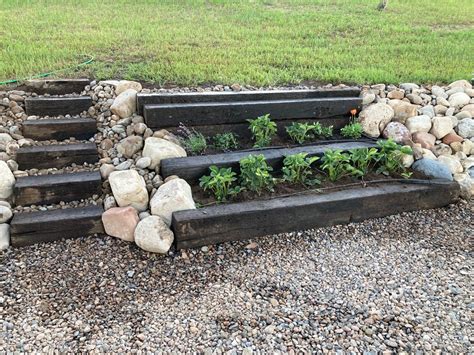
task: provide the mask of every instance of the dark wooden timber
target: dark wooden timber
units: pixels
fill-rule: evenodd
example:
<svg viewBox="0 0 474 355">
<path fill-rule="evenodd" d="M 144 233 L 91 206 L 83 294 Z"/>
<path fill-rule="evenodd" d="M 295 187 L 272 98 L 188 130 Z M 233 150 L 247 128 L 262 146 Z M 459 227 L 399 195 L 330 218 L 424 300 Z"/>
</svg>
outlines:
<svg viewBox="0 0 474 355">
<path fill-rule="evenodd" d="M 345 150 L 375 147 L 375 142 L 371 140 L 362 140 L 358 141 L 348 140 L 342 141 L 328 141 L 315 144 L 293 147 L 293 148 L 282 147 L 255 149 L 210 155 L 165 159 L 161 161 L 161 175 L 165 178 L 171 175 L 177 175 L 189 182 L 195 182 L 202 176 L 208 173 L 209 166 L 214 165 L 221 167 L 231 167 L 236 170 L 239 165 L 239 161 L 250 154 L 262 154 L 265 156 L 267 163 L 275 169 L 279 169 L 285 156 L 303 152 L 308 153 L 308 156 L 322 155 L 326 149 L 338 149 Z"/>
<path fill-rule="evenodd" d="M 22 85 L 17 89 L 22 90 L 29 92 L 33 92 L 42 95 L 42 94 L 61 95 L 75 93 L 80 93 L 84 90 L 85 86 L 90 84 L 90 79 L 51 79 L 39 80 L 35 79 L 33 80 L 28 80 Z"/>
<path fill-rule="evenodd" d="M 96 145 L 93 143 L 79 143 L 77 144 L 60 144 L 39 146 L 23 147 L 17 151 L 17 161 L 21 169 L 44 168 L 61 168 L 73 164 L 94 163 L 98 161 L 98 155 Z"/>
<path fill-rule="evenodd" d="M 52 116 L 64 115 L 68 114 L 73 115 L 79 114 L 84 111 L 87 111 L 92 104 L 92 99 L 88 96 L 78 96 L 76 97 L 31 97 L 25 99 L 26 112 L 28 115 L 47 116 L 54 117 Z"/>
<path fill-rule="evenodd" d="M 58 203 L 62 201 L 67 202 L 84 199 L 101 192 L 101 177 L 98 171 L 84 172 L 21 177 L 17 179 L 14 189 L 14 194 L 15 204 L 24 206 L 33 204 L 38 205 Z"/>
<path fill-rule="evenodd" d="M 61 140 L 73 137 L 77 139 L 88 139 L 94 136 L 97 131 L 96 121 L 89 118 L 67 118 L 63 119 L 45 119 L 24 121 L 22 125 L 23 136 L 26 138 L 30 138 L 36 140 Z"/>
<path fill-rule="evenodd" d="M 11 244 L 16 247 L 30 245 L 35 243 L 59 240 L 65 238 L 72 238 L 104 233 L 101 217 L 103 211 L 102 207 L 93 206 L 83 207 L 40 212 L 20 213 L 15 214 L 11 222 Z"/>
<path fill-rule="evenodd" d="M 299 99 L 318 98 L 341 97 L 358 97 L 360 94 L 360 90 L 356 88 L 348 88 L 344 89 L 329 89 L 307 90 L 283 90 L 261 91 L 222 92 L 212 92 L 172 93 L 137 94 L 137 107 L 140 114 L 143 112 L 143 106 L 153 104 L 167 104 L 188 103 L 211 102 L 223 102 L 271 100 L 282 100 Z"/>
<path fill-rule="evenodd" d="M 324 98 L 289 100 L 247 101 L 237 102 L 174 104 L 144 105 L 144 122 L 151 128 L 156 129 L 161 128 L 174 127 L 181 123 L 187 126 L 192 126 L 229 124 L 246 123 L 250 119 L 269 113 L 273 120 L 314 119 L 323 119 L 350 115 L 350 109 L 360 109 L 361 99 L 357 97 L 345 97 L 343 98 Z"/>
<path fill-rule="evenodd" d="M 284 197 L 261 201 L 255 201 L 206 207 L 195 210 L 186 210 L 173 213 L 172 223 L 177 249 L 189 248 L 235 240 L 239 240 L 280 233 L 361 221 L 370 218 L 376 218 L 407 211 L 435 208 L 447 205 L 456 201 L 459 195 L 459 186 L 456 182 L 405 181 L 381 183 L 364 188 L 360 187 L 354 187 L 332 192 Z"/>
</svg>

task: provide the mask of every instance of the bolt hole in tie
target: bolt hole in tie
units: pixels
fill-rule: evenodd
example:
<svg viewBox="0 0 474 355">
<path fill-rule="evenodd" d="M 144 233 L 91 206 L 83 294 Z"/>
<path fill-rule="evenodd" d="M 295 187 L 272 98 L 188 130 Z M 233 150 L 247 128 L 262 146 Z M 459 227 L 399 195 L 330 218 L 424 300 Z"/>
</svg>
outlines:
<svg viewBox="0 0 474 355">
<path fill-rule="evenodd" d="M 65 71 L 76 69 L 89 64 L 93 62 L 94 58 L 91 56 L 84 56 L 88 58 L 87 60 L 80 63 L 76 65 L 53 71 L 39 74 L 24 78 L 20 78 L 3 81 L 0 81 L 0 86 L 5 85 L 17 83 L 28 80 L 32 79 L 36 79 L 48 77 L 54 74 Z"/>
</svg>

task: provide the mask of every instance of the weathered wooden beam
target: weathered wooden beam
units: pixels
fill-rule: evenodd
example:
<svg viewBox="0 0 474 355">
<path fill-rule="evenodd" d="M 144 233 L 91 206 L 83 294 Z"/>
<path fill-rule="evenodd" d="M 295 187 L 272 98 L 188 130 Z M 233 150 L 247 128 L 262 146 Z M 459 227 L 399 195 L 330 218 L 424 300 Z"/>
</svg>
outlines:
<svg viewBox="0 0 474 355">
<path fill-rule="evenodd" d="M 339 97 L 358 97 L 360 94 L 360 89 L 356 88 L 346 88 L 344 89 L 329 89 L 307 90 L 279 90 L 257 91 L 225 92 L 201 92 L 179 93 L 155 93 L 145 94 L 139 93 L 137 96 L 137 107 L 141 115 L 144 105 L 161 104 L 194 103 L 205 102 L 224 102 L 247 101 L 289 100 L 294 99 L 322 98 Z"/>
<path fill-rule="evenodd" d="M 174 127 L 181 123 L 187 126 L 215 125 L 245 123 L 247 119 L 252 119 L 265 114 L 269 114 L 273 120 L 312 119 L 320 119 L 336 117 L 345 115 L 350 116 L 350 110 L 355 108 L 360 109 L 361 99 L 357 97 L 348 97 L 344 98 L 324 98 L 291 100 L 253 101 L 210 103 L 169 104 L 149 105 L 144 105 L 144 118 L 147 125 L 153 129 Z"/>
<path fill-rule="evenodd" d="M 36 79 L 28 80 L 17 89 L 23 90 L 29 92 L 33 92 L 42 95 L 42 94 L 61 95 L 75 93 L 79 94 L 84 90 L 85 86 L 90 85 L 90 79 L 46 79 L 42 80 Z"/>
<path fill-rule="evenodd" d="M 95 120 L 88 118 L 73 118 L 67 119 L 51 119 L 29 120 L 22 122 L 22 130 L 24 138 L 30 138 L 36 140 L 61 140 L 73 137 L 77 139 L 88 139 L 94 136 L 97 131 L 97 125 Z"/>
<path fill-rule="evenodd" d="M 221 167 L 231 167 L 238 170 L 240 160 L 249 155 L 263 154 L 265 156 L 267 163 L 275 169 L 279 169 L 285 156 L 303 152 L 311 156 L 322 155 L 328 149 L 340 149 L 346 151 L 352 149 L 376 147 L 375 141 L 369 140 L 362 140 L 358 141 L 348 140 L 341 140 L 332 142 L 328 141 L 309 145 L 299 146 L 291 148 L 269 148 L 255 149 L 210 155 L 165 159 L 161 161 L 161 173 L 164 178 L 173 175 L 177 175 L 189 182 L 195 182 L 202 176 L 208 173 L 209 166 L 214 165 Z"/>
<path fill-rule="evenodd" d="M 23 147 L 18 150 L 16 159 L 20 169 L 45 168 L 61 168 L 73 164 L 94 163 L 98 161 L 98 154 L 96 145 L 93 143 L 78 143 L 76 144 L 59 144 L 27 147 Z"/>
<path fill-rule="evenodd" d="M 189 248 L 280 233 L 363 221 L 370 218 L 376 218 L 407 211 L 442 207 L 456 201 L 459 196 L 459 186 L 456 182 L 402 181 L 382 183 L 364 188 L 355 187 L 333 192 L 276 198 L 268 200 L 247 202 L 206 207 L 194 210 L 186 210 L 173 213 L 172 224 L 177 249 Z"/>
<path fill-rule="evenodd" d="M 82 172 L 33 176 L 21 177 L 18 178 L 14 187 L 14 194 L 15 204 L 25 206 L 32 205 L 50 204 L 62 202 L 67 202 L 84 199 L 101 192 L 101 177 L 99 171 Z"/>
<path fill-rule="evenodd" d="M 96 206 L 64 209 L 59 210 L 22 213 L 16 213 L 11 222 L 11 243 L 14 247 L 30 245 L 41 242 L 46 242 L 58 240 L 65 238 L 72 238 L 104 233 L 101 217 L 103 211 L 102 207 Z"/>
<path fill-rule="evenodd" d="M 28 115 L 47 116 L 53 117 L 54 116 L 70 114 L 71 115 L 76 115 L 88 110 L 92 105 L 92 99 L 88 96 L 78 96 L 76 97 L 30 97 L 25 99 L 26 112 Z"/>
</svg>

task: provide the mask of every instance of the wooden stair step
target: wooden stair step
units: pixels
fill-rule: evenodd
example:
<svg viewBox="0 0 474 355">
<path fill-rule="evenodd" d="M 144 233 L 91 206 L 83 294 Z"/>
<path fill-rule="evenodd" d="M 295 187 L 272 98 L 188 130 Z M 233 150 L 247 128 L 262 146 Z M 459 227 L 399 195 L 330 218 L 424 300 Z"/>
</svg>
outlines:
<svg viewBox="0 0 474 355">
<path fill-rule="evenodd" d="M 22 125 L 23 136 L 26 138 L 30 138 L 36 140 L 61 140 L 73 137 L 77 139 L 88 139 L 94 136 L 97 131 L 97 125 L 95 120 L 90 118 L 66 118 L 64 119 L 45 119 L 24 121 Z"/>
<path fill-rule="evenodd" d="M 27 80 L 24 85 L 21 85 L 19 89 L 24 90 L 28 92 L 33 92 L 39 94 L 64 95 L 64 94 L 79 93 L 84 90 L 85 86 L 90 85 L 90 79 L 34 79 L 30 80 Z"/>
<path fill-rule="evenodd" d="M 58 203 L 62 201 L 67 202 L 84 199 L 90 197 L 94 194 L 100 193 L 101 189 L 101 177 L 98 171 L 89 172 L 85 172 L 69 173 L 19 177 L 16 182 L 14 189 L 14 194 L 15 204 L 23 206 L 32 205 L 38 205 Z"/>
<path fill-rule="evenodd" d="M 75 97 L 31 97 L 25 99 L 26 115 L 48 116 L 52 117 L 66 114 L 75 115 L 88 110 L 92 105 L 92 99 L 88 96 L 79 96 Z"/>
<path fill-rule="evenodd" d="M 146 125 L 153 129 L 175 127 L 180 123 L 189 126 L 217 125 L 247 123 L 247 119 L 252 119 L 268 113 L 273 120 L 314 119 L 323 119 L 344 116 L 349 117 L 351 109 L 360 109 L 361 99 L 357 97 L 340 97 L 338 98 L 326 98 L 282 100 L 226 102 L 171 104 L 165 104 L 145 105 L 143 112 Z"/>
<path fill-rule="evenodd" d="M 92 164 L 98 162 L 98 154 L 96 145 L 93 143 L 76 143 L 72 144 L 58 144 L 38 146 L 22 147 L 17 152 L 17 162 L 21 170 L 36 168 L 40 169 L 45 168 L 61 168 L 70 165 L 74 163 L 80 165 L 84 163 Z"/>
<path fill-rule="evenodd" d="M 358 97 L 361 91 L 357 88 L 344 88 L 342 89 L 329 89 L 307 90 L 286 90 L 252 91 L 228 92 L 201 92 L 179 93 L 153 93 L 147 94 L 141 93 L 137 94 L 137 107 L 140 114 L 142 113 L 144 105 L 157 104 L 197 103 L 202 102 L 224 102 L 247 101 L 257 101 L 301 99 L 316 98 L 345 97 Z"/>
<path fill-rule="evenodd" d="M 83 207 L 45 211 L 22 213 L 15 214 L 11 222 L 11 243 L 13 247 L 30 245 L 36 243 L 53 241 L 65 238 L 72 238 L 104 233 L 101 217 L 103 211 L 102 207 L 96 206 Z"/>
</svg>

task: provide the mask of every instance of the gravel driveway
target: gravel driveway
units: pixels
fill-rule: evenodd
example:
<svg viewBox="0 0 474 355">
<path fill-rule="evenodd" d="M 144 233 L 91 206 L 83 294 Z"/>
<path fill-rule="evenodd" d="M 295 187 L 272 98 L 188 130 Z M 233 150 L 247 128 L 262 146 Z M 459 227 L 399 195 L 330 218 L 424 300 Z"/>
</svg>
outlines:
<svg viewBox="0 0 474 355">
<path fill-rule="evenodd" d="M 109 237 L 87 238 L 10 250 L 1 255 L 1 325 L 0 351 L 81 351 L 137 352 L 165 350 L 211 352 L 217 350 L 249 353 L 253 350 L 278 351 L 391 350 L 473 352 L 474 329 L 471 321 L 474 307 L 472 274 L 473 266 L 474 203 L 461 202 L 447 208 L 404 214 L 347 225 L 263 238 L 250 243 L 239 242 L 174 254 L 166 257 L 145 253 L 133 245 Z"/>
</svg>

